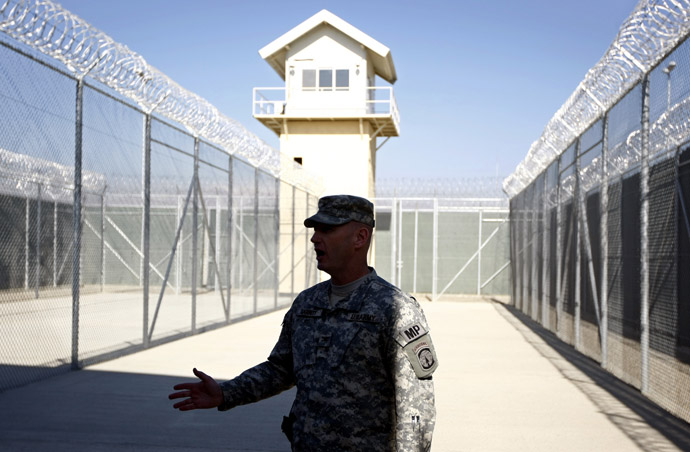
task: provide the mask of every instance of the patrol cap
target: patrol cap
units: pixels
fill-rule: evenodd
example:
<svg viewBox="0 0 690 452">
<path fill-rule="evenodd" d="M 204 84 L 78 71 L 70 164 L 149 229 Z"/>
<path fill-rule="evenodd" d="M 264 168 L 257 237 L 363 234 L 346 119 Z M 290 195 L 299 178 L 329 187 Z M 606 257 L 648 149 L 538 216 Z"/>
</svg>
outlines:
<svg viewBox="0 0 690 452">
<path fill-rule="evenodd" d="M 313 228 L 316 224 L 337 225 L 345 224 L 351 221 L 356 221 L 374 227 L 375 223 L 374 216 L 374 205 L 368 200 L 361 197 L 350 195 L 334 195 L 320 198 L 318 204 L 318 212 L 304 221 L 304 225 L 309 228 Z"/>
</svg>

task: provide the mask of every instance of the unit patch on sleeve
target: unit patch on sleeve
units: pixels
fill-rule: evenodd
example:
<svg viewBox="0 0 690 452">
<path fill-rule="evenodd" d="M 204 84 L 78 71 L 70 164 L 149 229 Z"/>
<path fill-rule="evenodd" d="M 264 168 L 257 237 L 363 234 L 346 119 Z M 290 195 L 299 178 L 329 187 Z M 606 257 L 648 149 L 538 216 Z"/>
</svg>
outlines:
<svg viewBox="0 0 690 452">
<path fill-rule="evenodd" d="M 425 328 L 419 322 L 406 327 L 399 331 L 397 341 L 402 347 L 417 377 L 421 379 L 430 377 L 438 366 L 438 362 L 433 344 L 430 336 Z"/>
</svg>

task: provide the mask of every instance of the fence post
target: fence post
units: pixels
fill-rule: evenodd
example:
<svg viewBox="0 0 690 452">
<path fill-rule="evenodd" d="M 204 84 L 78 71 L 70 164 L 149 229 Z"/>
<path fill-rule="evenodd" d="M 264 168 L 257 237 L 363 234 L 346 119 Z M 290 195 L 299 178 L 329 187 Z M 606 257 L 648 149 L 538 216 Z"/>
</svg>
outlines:
<svg viewBox="0 0 690 452">
<path fill-rule="evenodd" d="M 57 259 L 57 238 L 58 230 L 57 226 L 58 208 L 57 198 L 54 202 L 53 211 L 53 271 L 53 287 L 57 287 L 57 266 L 58 268 Z"/>
<path fill-rule="evenodd" d="M 640 177 L 641 211 L 640 235 L 641 239 L 640 252 L 641 265 L 640 270 L 641 310 L 641 378 L 641 392 L 647 395 L 649 387 L 649 287 L 648 221 L 649 203 L 649 79 L 646 74 L 642 81 L 642 106 L 641 129 L 641 158 Z"/>
<path fill-rule="evenodd" d="M 196 334 L 196 313 L 197 291 L 197 282 L 198 260 L 197 252 L 198 250 L 198 190 L 199 186 L 198 181 L 199 157 L 199 139 L 196 135 L 194 138 L 194 154 L 192 190 L 193 190 L 192 247 L 191 257 L 192 261 L 191 278 L 191 295 L 192 299 L 191 324 L 191 330 L 192 334 Z"/>
<path fill-rule="evenodd" d="M 548 208 L 549 173 L 550 165 L 544 173 L 544 186 L 542 190 L 542 232 L 543 230 L 542 238 L 541 259 L 542 263 L 541 270 L 541 324 L 548 329 L 548 305 L 546 302 L 546 295 L 547 291 L 546 284 L 547 281 L 546 274 L 549 268 L 549 260 L 550 256 L 549 249 L 549 240 L 552 234 L 550 226 L 551 215 Z"/>
<path fill-rule="evenodd" d="M 433 203 L 433 223 L 432 254 L 432 300 L 436 301 L 438 278 L 438 208 L 438 198 L 434 198 Z"/>
<path fill-rule="evenodd" d="M 477 295 L 481 295 L 481 257 L 482 241 L 483 211 L 479 207 L 478 216 L 478 243 L 477 266 Z"/>
<path fill-rule="evenodd" d="M 397 213 L 397 199 L 393 197 L 391 208 L 391 256 L 390 260 L 391 264 L 391 276 L 390 281 L 392 284 L 396 284 L 397 278 L 396 265 L 397 249 L 397 222 L 398 218 Z"/>
<path fill-rule="evenodd" d="M 292 184 L 292 198 L 291 227 L 291 284 L 290 288 L 291 294 L 291 299 L 295 297 L 294 287 L 295 265 L 295 206 L 296 186 Z"/>
<path fill-rule="evenodd" d="M 559 156 L 557 166 L 557 176 L 556 199 L 556 285 L 556 323 L 554 331 L 558 334 L 562 326 L 561 321 L 562 301 L 562 293 L 561 289 L 562 281 L 562 270 L 563 258 L 562 253 L 563 251 L 561 219 L 562 215 L 561 196 L 561 160 Z"/>
<path fill-rule="evenodd" d="M 608 113 L 605 113 L 603 121 L 603 129 L 602 152 L 601 156 L 602 164 L 601 169 L 602 173 L 600 195 L 600 239 L 601 265 L 600 288 L 601 292 L 600 303 L 600 325 L 601 335 L 600 339 L 601 351 L 601 366 L 607 369 L 608 361 L 608 349 L 607 345 L 608 323 L 608 164 L 607 160 L 608 156 Z"/>
<path fill-rule="evenodd" d="M 417 272 L 418 250 L 418 224 L 419 212 L 417 202 L 415 205 L 415 217 L 414 240 L 414 252 L 413 275 L 413 293 L 417 293 Z"/>
<path fill-rule="evenodd" d="M 38 299 L 39 297 L 40 275 L 40 268 L 41 264 L 40 262 L 41 250 L 40 246 L 41 232 L 41 206 L 42 190 L 42 186 L 39 182 L 37 185 L 37 206 L 36 229 L 36 255 L 35 262 L 36 272 L 35 291 L 35 298 Z"/>
<path fill-rule="evenodd" d="M 81 228 L 82 174 L 82 148 L 83 126 L 83 77 L 77 78 L 76 96 L 75 119 L 75 155 L 74 178 L 73 207 L 73 245 L 72 288 L 72 336 L 71 359 L 71 369 L 79 369 L 79 317 L 80 281 Z"/>
<path fill-rule="evenodd" d="M 144 119 L 143 178 L 143 200 L 142 223 L 142 257 L 141 272 L 143 291 L 143 339 L 144 347 L 149 347 L 150 343 L 149 338 L 149 300 L 150 278 L 149 266 L 150 258 L 150 203 L 151 181 L 151 113 L 146 113 Z"/>
<path fill-rule="evenodd" d="M 281 224 L 280 217 L 280 202 L 281 198 L 280 194 L 281 184 L 279 177 L 275 177 L 275 198 L 274 215 L 276 231 L 275 232 L 275 249 L 274 254 L 275 258 L 274 263 L 274 279 L 275 283 L 274 294 L 274 308 L 277 308 L 278 304 L 279 286 L 280 282 L 279 271 L 280 249 Z"/>
<path fill-rule="evenodd" d="M 253 273 L 253 313 L 258 313 L 258 251 L 259 229 L 259 170 L 257 166 L 255 169 L 254 186 L 254 234 L 253 236 L 254 240 Z"/>
<path fill-rule="evenodd" d="M 227 221 L 227 228 L 228 232 L 227 243 L 227 303 L 225 309 L 226 322 L 230 323 L 232 293 L 233 273 L 233 264 L 234 264 L 232 256 L 233 249 L 232 242 L 235 233 L 233 223 L 233 157 L 229 154 L 228 159 L 229 170 L 228 173 L 228 203 L 227 208 L 228 212 Z"/>
<path fill-rule="evenodd" d="M 582 315 L 582 289 L 581 285 L 582 275 L 582 234 L 585 228 L 581 228 L 578 221 L 573 221 L 570 228 L 577 228 L 577 234 L 575 234 L 575 318 L 573 321 L 575 324 L 575 336 L 573 341 L 573 345 L 576 350 L 580 350 L 580 341 L 582 338 L 582 334 L 580 322 Z M 580 154 L 581 150 L 580 145 L 580 140 L 578 137 L 575 147 L 575 189 L 573 195 L 573 218 L 581 217 L 582 213 L 580 210 L 580 199 L 582 195 L 580 192 Z"/>
</svg>

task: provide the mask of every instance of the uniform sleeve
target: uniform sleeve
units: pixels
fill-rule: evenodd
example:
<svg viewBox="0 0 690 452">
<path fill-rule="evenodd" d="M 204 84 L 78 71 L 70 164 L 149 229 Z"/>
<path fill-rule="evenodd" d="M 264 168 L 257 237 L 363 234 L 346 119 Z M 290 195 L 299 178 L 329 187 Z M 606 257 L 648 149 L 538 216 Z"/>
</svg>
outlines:
<svg viewBox="0 0 690 452">
<path fill-rule="evenodd" d="M 295 383 L 293 368 L 290 327 L 291 323 L 291 311 L 288 311 L 284 319 L 279 339 L 266 361 L 255 366 L 245 371 L 234 379 L 221 383 L 224 398 L 224 402 L 217 408 L 223 412 L 234 407 L 259 401 L 273 396 L 293 387 Z"/>
<path fill-rule="evenodd" d="M 401 302 L 397 303 L 390 332 L 392 336 L 389 348 L 396 398 L 396 451 L 417 452 L 430 450 L 435 421 L 435 405 L 432 375 L 438 363 L 426 320 L 420 306 L 414 299 L 403 298 Z"/>
</svg>

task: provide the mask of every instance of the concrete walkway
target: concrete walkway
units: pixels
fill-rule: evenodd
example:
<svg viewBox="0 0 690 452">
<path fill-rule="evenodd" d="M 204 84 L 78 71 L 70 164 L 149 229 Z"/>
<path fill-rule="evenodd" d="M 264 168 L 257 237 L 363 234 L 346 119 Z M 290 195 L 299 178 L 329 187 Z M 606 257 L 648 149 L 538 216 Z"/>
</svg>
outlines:
<svg viewBox="0 0 690 452">
<path fill-rule="evenodd" d="M 638 392 L 602 372 L 599 368 L 510 307 L 496 302 L 470 298 L 454 302 L 422 303 L 431 326 L 441 365 L 435 375 L 438 420 L 432 451 L 665 451 L 690 450 L 690 428 L 641 397 Z M 167 450 L 180 451 L 221 450 L 244 451 L 289 451 L 289 447 L 279 428 L 282 416 L 289 411 L 293 394 L 291 390 L 271 399 L 222 413 L 213 410 L 182 413 L 173 410 L 167 396 L 175 383 L 191 379 L 191 369 L 195 366 L 220 380 L 230 378 L 246 368 L 265 359 L 277 338 L 284 310 L 241 323 L 168 344 L 0 394 L 0 451 L 50 451 Z"/>
</svg>

